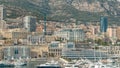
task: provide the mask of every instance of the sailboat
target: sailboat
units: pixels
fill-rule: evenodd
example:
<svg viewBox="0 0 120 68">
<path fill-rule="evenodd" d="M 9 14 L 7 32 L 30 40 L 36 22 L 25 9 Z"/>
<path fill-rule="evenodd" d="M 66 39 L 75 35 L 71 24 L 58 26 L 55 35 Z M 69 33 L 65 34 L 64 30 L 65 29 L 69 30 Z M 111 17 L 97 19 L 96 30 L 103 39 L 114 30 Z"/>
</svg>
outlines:
<svg viewBox="0 0 120 68">
<path fill-rule="evenodd" d="M 15 62 L 14 60 L 14 65 L 17 66 L 24 66 L 28 64 L 24 61 L 22 60 L 16 60 Z"/>
<path fill-rule="evenodd" d="M 102 63 L 101 59 L 102 61 L 101 52 L 99 51 L 100 52 L 100 59 L 97 61 L 94 62 L 93 64 L 90 64 L 89 68 L 120 68 L 120 67 L 117 66 L 112 64 L 114 62 L 114 60 L 109 58 L 109 59 L 106 59 L 107 60 L 107 63 L 106 64 Z M 94 50 L 95 51 L 95 50 Z M 95 55 L 95 54 L 94 54 Z M 95 56 L 94 56 L 95 57 Z"/>
<path fill-rule="evenodd" d="M 14 64 L 9 61 L 5 60 L 1 61 L 0 62 L 0 68 L 3 67 L 14 67 Z"/>
<path fill-rule="evenodd" d="M 23 66 L 27 65 L 27 62 L 20 57 L 19 59 L 14 60 L 14 65 L 17 66 Z"/>
</svg>

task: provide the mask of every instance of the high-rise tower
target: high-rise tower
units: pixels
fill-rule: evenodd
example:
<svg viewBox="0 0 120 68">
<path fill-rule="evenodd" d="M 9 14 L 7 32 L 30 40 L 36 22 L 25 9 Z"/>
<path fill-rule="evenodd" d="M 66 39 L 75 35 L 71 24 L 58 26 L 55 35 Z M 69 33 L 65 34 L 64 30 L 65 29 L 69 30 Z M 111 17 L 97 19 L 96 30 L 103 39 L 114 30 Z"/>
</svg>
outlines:
<svg viewBox="0 0 120 68">
<path fill-rule="evenodd" d="M 108 19 L 105 17 L 101 17 L 100 20 L 100 32 L 106 32 L 107 31 L 108 23 Z"/>
<path fill-rule="evenodd" d="M 5 19 L 6 15 L 6 10 L 4 5 L 0 5 L 0 30 L 3 29 L 7 28 L 6 27 L 6 23 Z"/>
<path fill-rule="evenodd" d="M 24 28 L 29 32 L 35 32 L 36 30 L 36 17 L 31 16 L 28 16 L 24 17 Z"/>
<path fill-rule="evenodd" d="M 4 5 L 0 5 L 0 20 L 4 20 L 6 15 L 6 11 Z"/>
</svg>

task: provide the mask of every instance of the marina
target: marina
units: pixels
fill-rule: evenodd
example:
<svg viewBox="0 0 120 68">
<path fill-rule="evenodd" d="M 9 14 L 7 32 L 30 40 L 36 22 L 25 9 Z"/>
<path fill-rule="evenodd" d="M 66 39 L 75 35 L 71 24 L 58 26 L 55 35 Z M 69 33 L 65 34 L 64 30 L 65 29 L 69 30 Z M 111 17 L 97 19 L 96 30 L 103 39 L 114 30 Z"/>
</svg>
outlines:
<svg viewBox="0 0 120 68">
<path fill-rule="evenodd" d="M 0 0 L 0 68 L 120 68 L 120 1 L 118 0 Z"/>
<path fill-rule="evenodd" d="M 58 62 L 55 62 L 54 60 L 51 61 L 44 64 L 37 65 L 36 68 L 62 68 L 59 63 L 58 65 Z"/>
<path fill-rule="evenodd" d="M 28 64 L 24 65 L 12 65 L 14 66 L 11 65 L 7 66 L 9 65 L 4 66 L 0 66 L 0 68 L 119 68 L 119 64 L 115 62 L 110 61 L 110 58 L 109 61 L 105 62 L 105 59 L 103 63 L 102 59 L 101 61 L 93 62 L 87 59 L 83 59 L 68 61 L 70 62 L 62 61 L 66 59 L 60 60 L 62 59 L 59 59 L 55 60 L 57 59 L 52 60 L 48 59 L 49 60 L 46 60 L 42 58 L 43 59 L 39 58 L 41 59 L 37 59 L 33 61 L 33 60 L 26 63 Z"/>
</svg>

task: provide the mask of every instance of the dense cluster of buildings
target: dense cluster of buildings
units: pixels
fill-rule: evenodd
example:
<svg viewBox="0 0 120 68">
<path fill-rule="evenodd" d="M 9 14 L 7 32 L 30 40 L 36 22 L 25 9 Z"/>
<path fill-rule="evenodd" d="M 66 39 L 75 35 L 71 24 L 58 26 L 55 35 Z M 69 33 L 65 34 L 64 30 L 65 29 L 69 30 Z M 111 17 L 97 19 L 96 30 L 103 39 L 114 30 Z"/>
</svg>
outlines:
<svg viewBox="0 0 120 68">
<path fill-rule="evenodd" d="M 111 40 L 109 41 L 116 45 L 117 44 L 119 45 L 120 33 L 120 26 L 115 25 L 109 26 L 108 23 L 107 17 L 104 17 L 104 16 L 100 18 L 100 22 L 97 22 L 97 24 L 82 24 L 68 23 L 61 22 L 47 21 L 42 21 L 44 20 L 37 21 L 36 17 L 34 16 L 26 16 L 21 18 L 13 19 L 10 20 L 10 19 L 5 18 L 6 12 L 3 5 L 1 5 L 0 8 L 0 50 L 0 58 L 3 59 L 7 59 L 26 58 L 35 58 L 44 56 L 45 57 L 50 57 L 48 56 L 55 57 L 76 58 L 84 58 L 82 57 L 88 58 L 92 58 L 96 56 L 99 57 L 101 54 L 102 58 L 107 58 L 105 57 L 110 56 L 117 55 L 114 57 L 119 57 L 120 53 L 120 46 L 116 46 L 112 46 L 112 44 L 106 44 L 106 46 L 102 46 L 95 42 L 92 41 L 102 39 L 100 40 L 107 39 L 106 41 Z M 96 44 L 98 45 L 95 52 L 94 51 L 93 49 L 95 49 L 94 44 Z"/>
</svg>

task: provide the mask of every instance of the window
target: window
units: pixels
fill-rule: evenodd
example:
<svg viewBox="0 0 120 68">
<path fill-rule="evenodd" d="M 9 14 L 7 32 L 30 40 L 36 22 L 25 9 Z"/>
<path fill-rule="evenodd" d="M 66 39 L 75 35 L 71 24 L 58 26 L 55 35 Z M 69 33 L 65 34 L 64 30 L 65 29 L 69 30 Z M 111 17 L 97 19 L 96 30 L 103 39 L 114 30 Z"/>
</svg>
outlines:
<svg viewBox="0 0 120 68">
<path fill-rule="evenodd" d="M 14 52 L 15 54 L 19 54 L 19 53 L 18 49 L 15 49 Z"/>
</svg>

